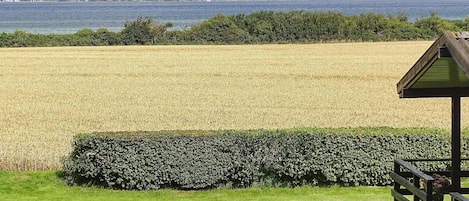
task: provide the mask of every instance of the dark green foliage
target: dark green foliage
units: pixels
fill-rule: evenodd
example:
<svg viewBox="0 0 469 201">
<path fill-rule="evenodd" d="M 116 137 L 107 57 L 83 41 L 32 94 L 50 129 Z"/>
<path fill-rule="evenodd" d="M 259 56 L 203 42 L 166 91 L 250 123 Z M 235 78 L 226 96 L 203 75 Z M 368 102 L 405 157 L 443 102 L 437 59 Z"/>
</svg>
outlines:
<svg viewBox="0 0 469 201">
<path fill-rule="evenodd" d="M 246 31 L 254 38 L 253 43 L 303 42 L 316 42 L 339 41 L 384 41 L 405 40 L 428 39 L 436 37 L 441 33 L 441 29 L 430 31 L 424 26 L 417 27 L 412 23 L 408 22 L 407 17 L 402 12 L 394 15 L 385 16 L 381 14 L 365 13 L 357 15 L 347 16 L 334 12 L 304 12 L 300 11 L 282 12 L 276 13 L 268 11 L 261 11 L 247 16 L 243 14 L 237 15 L 230 17 L 238 26 Z M 457 29 L 447 29 L 450 30 L 459 30 Z"/>
<path fill-rule="evenodd" d="M 149 18 L 145 18 L 139 17 L 136 21 L 127 22 L 124 24 L 124 28 L 121 32 L 121 36 L 122 38 L 123 44 L 129 45 L 134 44 L 143 45 L 150 42 L 151 40 L 151 32 L 153 25 L 154 27 L 154 22 Z"/>
<path fill-rule="evenodd" d="M 463 20 L 459 20 L 449 21 L 452 23 L 457 26 L 459 30 L 465 30 L 465 31 L 469 30 L 469 16 L 467 17 Z"/>
<path fill-rule="evenodd" d="M 356 129 L 306 129 L 284 130 L 259 130 L 237 131 L 230 130 L 210 131 L 169 131 L 126 133 L 96 133 L 76 136 L 72 153 L 64 162 L 64 173 L 69 184 L 87 184 L 120 189 L 155 189 L 164 188 L 187 189 L 205 189 L 228 185 L 234 187 L 247 187 L 255 185 L 280 186 L 319 185 L 344 185 L 348 186 L 367 185 L 390 185 L 392 181 L 389 175 L 395 158 L 448 158 L 450 153 L 448 138 L 439 130 L 399 129 L 384 128 L 360 128 Z M 441 170 L 447 168 L 448 164 L 436 163 L 416 164 L 426 170 Z"/>
<path fill-rule="evenodd" d="M 133 21 L 126 22 L 121 32 L 110 32 L 103 28 L 95 31 L 88 29 L 83 29 L 74 34 L 54 35 L 32 34 L 21 31 L 0 34 L 0 47 L 49 46 L 81 46 L 114 45 L 143 45 L 166 44 L 254 44 L 277 43 L 301 43 L 371 41 L 431 40 L 437 38 L 442 32 L 447 30 L 454 31 L 469 30 L 469 18 L 462 20 L 447 20 L 442 18 L 435 13 L 430 13 L 430 16 L 419 19 L 414 22 L 409 22 L 407 16 L 403 13 L 385 16 L 381 14 L 367 13 L 347 16 L 336 12 L 314 12 L 294 11 L 284 12 L 260 11 L 248 15 L 242 14 L 227 16 L 220 14 L 184 30 L 168 30 L 172 25 L 171 23 L 159 24 L 149 17 L 140 17 Z"/>
<path fill-rule="evenodd" d="M 17 30 L 19 31 L 15 31 L 12 35 L 11 41 L 11 45 L 14 47 L 24 47 L 33 46 L 33 42 L 35 37 L 33 34 L 26 33 L 28 32 Z"/>
<path fill-rule="evenodd" d="M 448 30 L 455 31 L 459 31 L 459 29 L 455 24 L 450 22 L 450 21 L 444 19 L 437 15 L 438 14 L 434 12 L 432 13 L 431 13 L 430 17 L 417 20 L 415 23 L 415 26 L 420 29 L 427 35 L 435 37 L 437 37 L 444 31 Z"/>
<path fill-rule="evenodd" d="M 134 21 L 124 23 L 124 28 L 121 32 L 122 42 L 125 45 L 138 45 L 153 44 L 160 40 L 162 40 L 167 28 L 173 25 L 169 23 L 163 25 L 159 25 L 152 19 L 148 17 L 139 17 Z"/>
<path fill-rule="evenodd" d="M 12 34 L 2 33 L 0 35 L 0 47 L 11 47 L 13 46 L 12 43 L 13 42 L 12 37 L 13 37 Z"/>
<path fill-rule="evenodd" d="M 119 45 L 120 43 L 120 34 L 113 32 L 108 31 L 107 29 L 101 28 L 97 30 L 96 31 L 93 36 L 94 40 L 93 41 L 93 45 L 100 46 L 115 45 Z"/>
<path fill-rule="evenodd" d="M 195 25 L 189 30 L 190 40 L 201 44 L 212 43 L 224 43 L 228 44 L 237 43 L 246 43 L 249 39 L 249 35 L 243 30 L 237 27 L 237 25 L 227 17 L 223 15 L 219 14 L 208 20 L 201 23 L 202 24 Z"/>
</svg>

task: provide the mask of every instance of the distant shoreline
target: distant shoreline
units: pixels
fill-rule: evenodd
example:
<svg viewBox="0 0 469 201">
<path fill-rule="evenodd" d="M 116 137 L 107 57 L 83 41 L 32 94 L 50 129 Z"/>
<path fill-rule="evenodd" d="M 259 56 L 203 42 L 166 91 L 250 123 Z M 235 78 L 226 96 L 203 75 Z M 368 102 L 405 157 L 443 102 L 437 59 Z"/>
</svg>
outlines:
<svg viewBox="0 0 469 201">
<path fill-rule="evenodd" d="M 10 33 L 20 30 L 36 34 L 72 34 L 84 28 L 95 30 L 105 28 L 111 31 L 119 31 L 126 21 L 131 21 L 140 16 L 150 17 L 159 23 L 172 23 L 173 27 L 169 30 L 183 30 L 209 19 L 218 14 L 229 16 L 241 14 L 248 15 L 255 12 L 263 11 L 284 12 L 293 11 L 316 12 L 336 12 L 349 16 L 364 13 L 370 13 L 381 14 L 385 16 L 401 14 L 405 15 L 410 22 L 414 22 L 418 19 L 427 18 L 433 11 L 446 20 L 464 20 L 469 14 L 469 1 L 449 0 L 443 3 L 436 0 L 428 0 L 424 2 L 415 3 L 398 0 L 349 0 L 345 2 L 338 0 L 303 0 L 284 1 L 278 0 L 270 1 L 252 0 L 254 1 L 240 0 L 236 1 L 224 0 L 199 1 L 191 0 L 178 1 L 174 0 L 165 1 L 161 0 L 151 1 L 88 1 L 34 0 L 30 1 L 10 0 L 0 0 L 0 33 L 5 32 Z"/>
</svg>

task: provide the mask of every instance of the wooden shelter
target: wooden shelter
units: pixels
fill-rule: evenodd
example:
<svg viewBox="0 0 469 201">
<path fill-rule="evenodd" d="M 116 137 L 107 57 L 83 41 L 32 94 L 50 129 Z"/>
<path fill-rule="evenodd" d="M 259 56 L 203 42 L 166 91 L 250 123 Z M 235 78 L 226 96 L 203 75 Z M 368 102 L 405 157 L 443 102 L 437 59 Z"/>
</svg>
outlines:
<svg viewBox="0 0 469 201">
<path fill-rule="evenodd" d="M 451 194 L 453 200 L 469 200 L 460 194 L 469 194 L 469 188 L 461 188 L 461 176 L 469 177 L 469 172 L 461 170 L 461 97 L 469 97 L 469 32 L 451 32 L 447 31 L 442 34 L 426 51 L 403 77 L 397 84 L 397 91 L 400 98 L 420 98 L 443 97 L 451 98 L 452 102 L 451 155 L 451 170 L 448 172 L 437 172 L 451 177 Z M 414 195 L 414 200 L 424 200 L 429 201 L 434 200 L 432 187 L 433 179 L 428 172 L 424 173 L 415 168 L 405 161 L 411 161 L 398 159 L 395 162 L 394 172 L 390 174 L 396 182 L 392 194 L 395 200 L 409 200 L 402 195 Z M 420 189 L 420 182 L 422 180 L 427 184 L 424 190 Z M 442 161 L 445 159 L 429 159 L 426 161 Z M 408 181 L 409 177 L 413 179 L 413 184 Z M 400 189 L 402 185 L 407 189 Z"/>
<path fill-rule="evenodd" d="M 411 68 L 397 84 L 397 88 L 400 98 L 440 97 L 453 97 L 454 95 L 462 97 L 469 96 L 469 41 L 465 40 L 469 38 L 469 32 L 455 33 L 457 32 L 444 32 L 430 47 Z"/>
</svg>

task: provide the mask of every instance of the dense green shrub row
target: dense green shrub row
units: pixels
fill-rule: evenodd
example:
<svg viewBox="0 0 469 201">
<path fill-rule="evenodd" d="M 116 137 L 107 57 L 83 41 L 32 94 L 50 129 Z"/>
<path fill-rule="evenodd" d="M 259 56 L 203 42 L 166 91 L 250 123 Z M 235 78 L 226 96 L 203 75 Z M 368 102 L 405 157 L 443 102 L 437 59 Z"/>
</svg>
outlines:
<svg viewBox="0 0 469 201">
<path fill-rule="evenodd" d="M 359 128 L 353 129 L 252 130 L 235 131 L 231 130 L 209 131 L 169 131 L 126 133 L 99 133 L 78 135 L 75 140 L 71 154 L 64 162 L 64 175 L 69 184 L 87 185 L 95 185 L 119 189 L 155 189 L 164 188 L 187 189 L 205 189 L 223 186 L 246 187 L 259 185 L 266 186 L 329 185 L 388 185 L 392 183 L 389 173 L 392 169 L 392 161 L 396 158 L 448 158 L 450 152 L 448 135 L 443 135 L 441 130 L 433 130 L 377 128 Z M 420 167 L 427 170 L 446 169 L 448 164 L 424 164 Z"/>
<path fill-rule="evenodd" d="M 125 23 L 123 29 L 119 32 L 111 32 L 104 28 L 94 31 L 90 29 L 83 29 L 74 34 L 66 34 L 62 35 L 54 34 L 31 34 L 20 30 L 13 33 L 0 33 L 0 47 L 51 46 L 74 46 L 119 45 L 164 44 L 247 44 L 270 43 L 307 43 L 337 41 L 383 41 L 433 39 L 439 36 L 442 31 L 449 30 L 455 31 L 468 30 L 469 26 L 469 17 L 463 20 L 444 20 L 435 13 L 431 13 L 429 17 L 419 19 L 414 22 L 409 22 L 405 14 L 390 15 L 386 16 L 381 14 L 366 13 L 348 16 L 335 12 L 309 12 L 297 11 L 283 12 L 261 11 L 247 15 L 242 14 L 231 16 L 226 16 L 219 14 L 209 19 L 184 30 L 168 30 L 173 25 L 169 23 L 160 25 L 148 17 L 140 17 L 134 21 Z"/>
</svg>

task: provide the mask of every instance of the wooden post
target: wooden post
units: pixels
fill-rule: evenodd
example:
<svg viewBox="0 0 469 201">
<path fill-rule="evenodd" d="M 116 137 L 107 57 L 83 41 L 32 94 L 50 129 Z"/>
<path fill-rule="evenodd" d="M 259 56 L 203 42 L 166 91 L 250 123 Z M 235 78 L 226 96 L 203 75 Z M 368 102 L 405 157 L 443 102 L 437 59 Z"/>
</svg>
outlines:
<svg viewBox="0 0 469 201">
<path fill-rule="evenodd" d="M 420 177 L 416 175 L 414 175 L 413 178 L 413 184 L 416 188 L 420 188 Z M 416 201 L 420 201 L 420 198 L 416 195 L 415 194 L 413 200 Z"/>
<path fill-rule="evenodd" d="M 451 165 L 451 179 L 452 183 L 451 188 L 451 192 L 460 192 L 461 186 L 461 178 L 460 180 L 461 174 L 461 97 L 453 94 L 452 99 L 452 119 L 451 142 L 451 160 L 452 158 Z"/>
<path fill-rule="evenodd" d="M 395 172 L 398 176 L 399 175 L 401 174 L 400 165 L 395 159 L 394 164 L 394 174 Z M 400 184 L 396 181 L 394 181 L 394 190 L 397 192 L 399 192 L 400 188 Z M 399 201 L 395 198 L 394 196 L 394 201 Z"/>
</svg>

